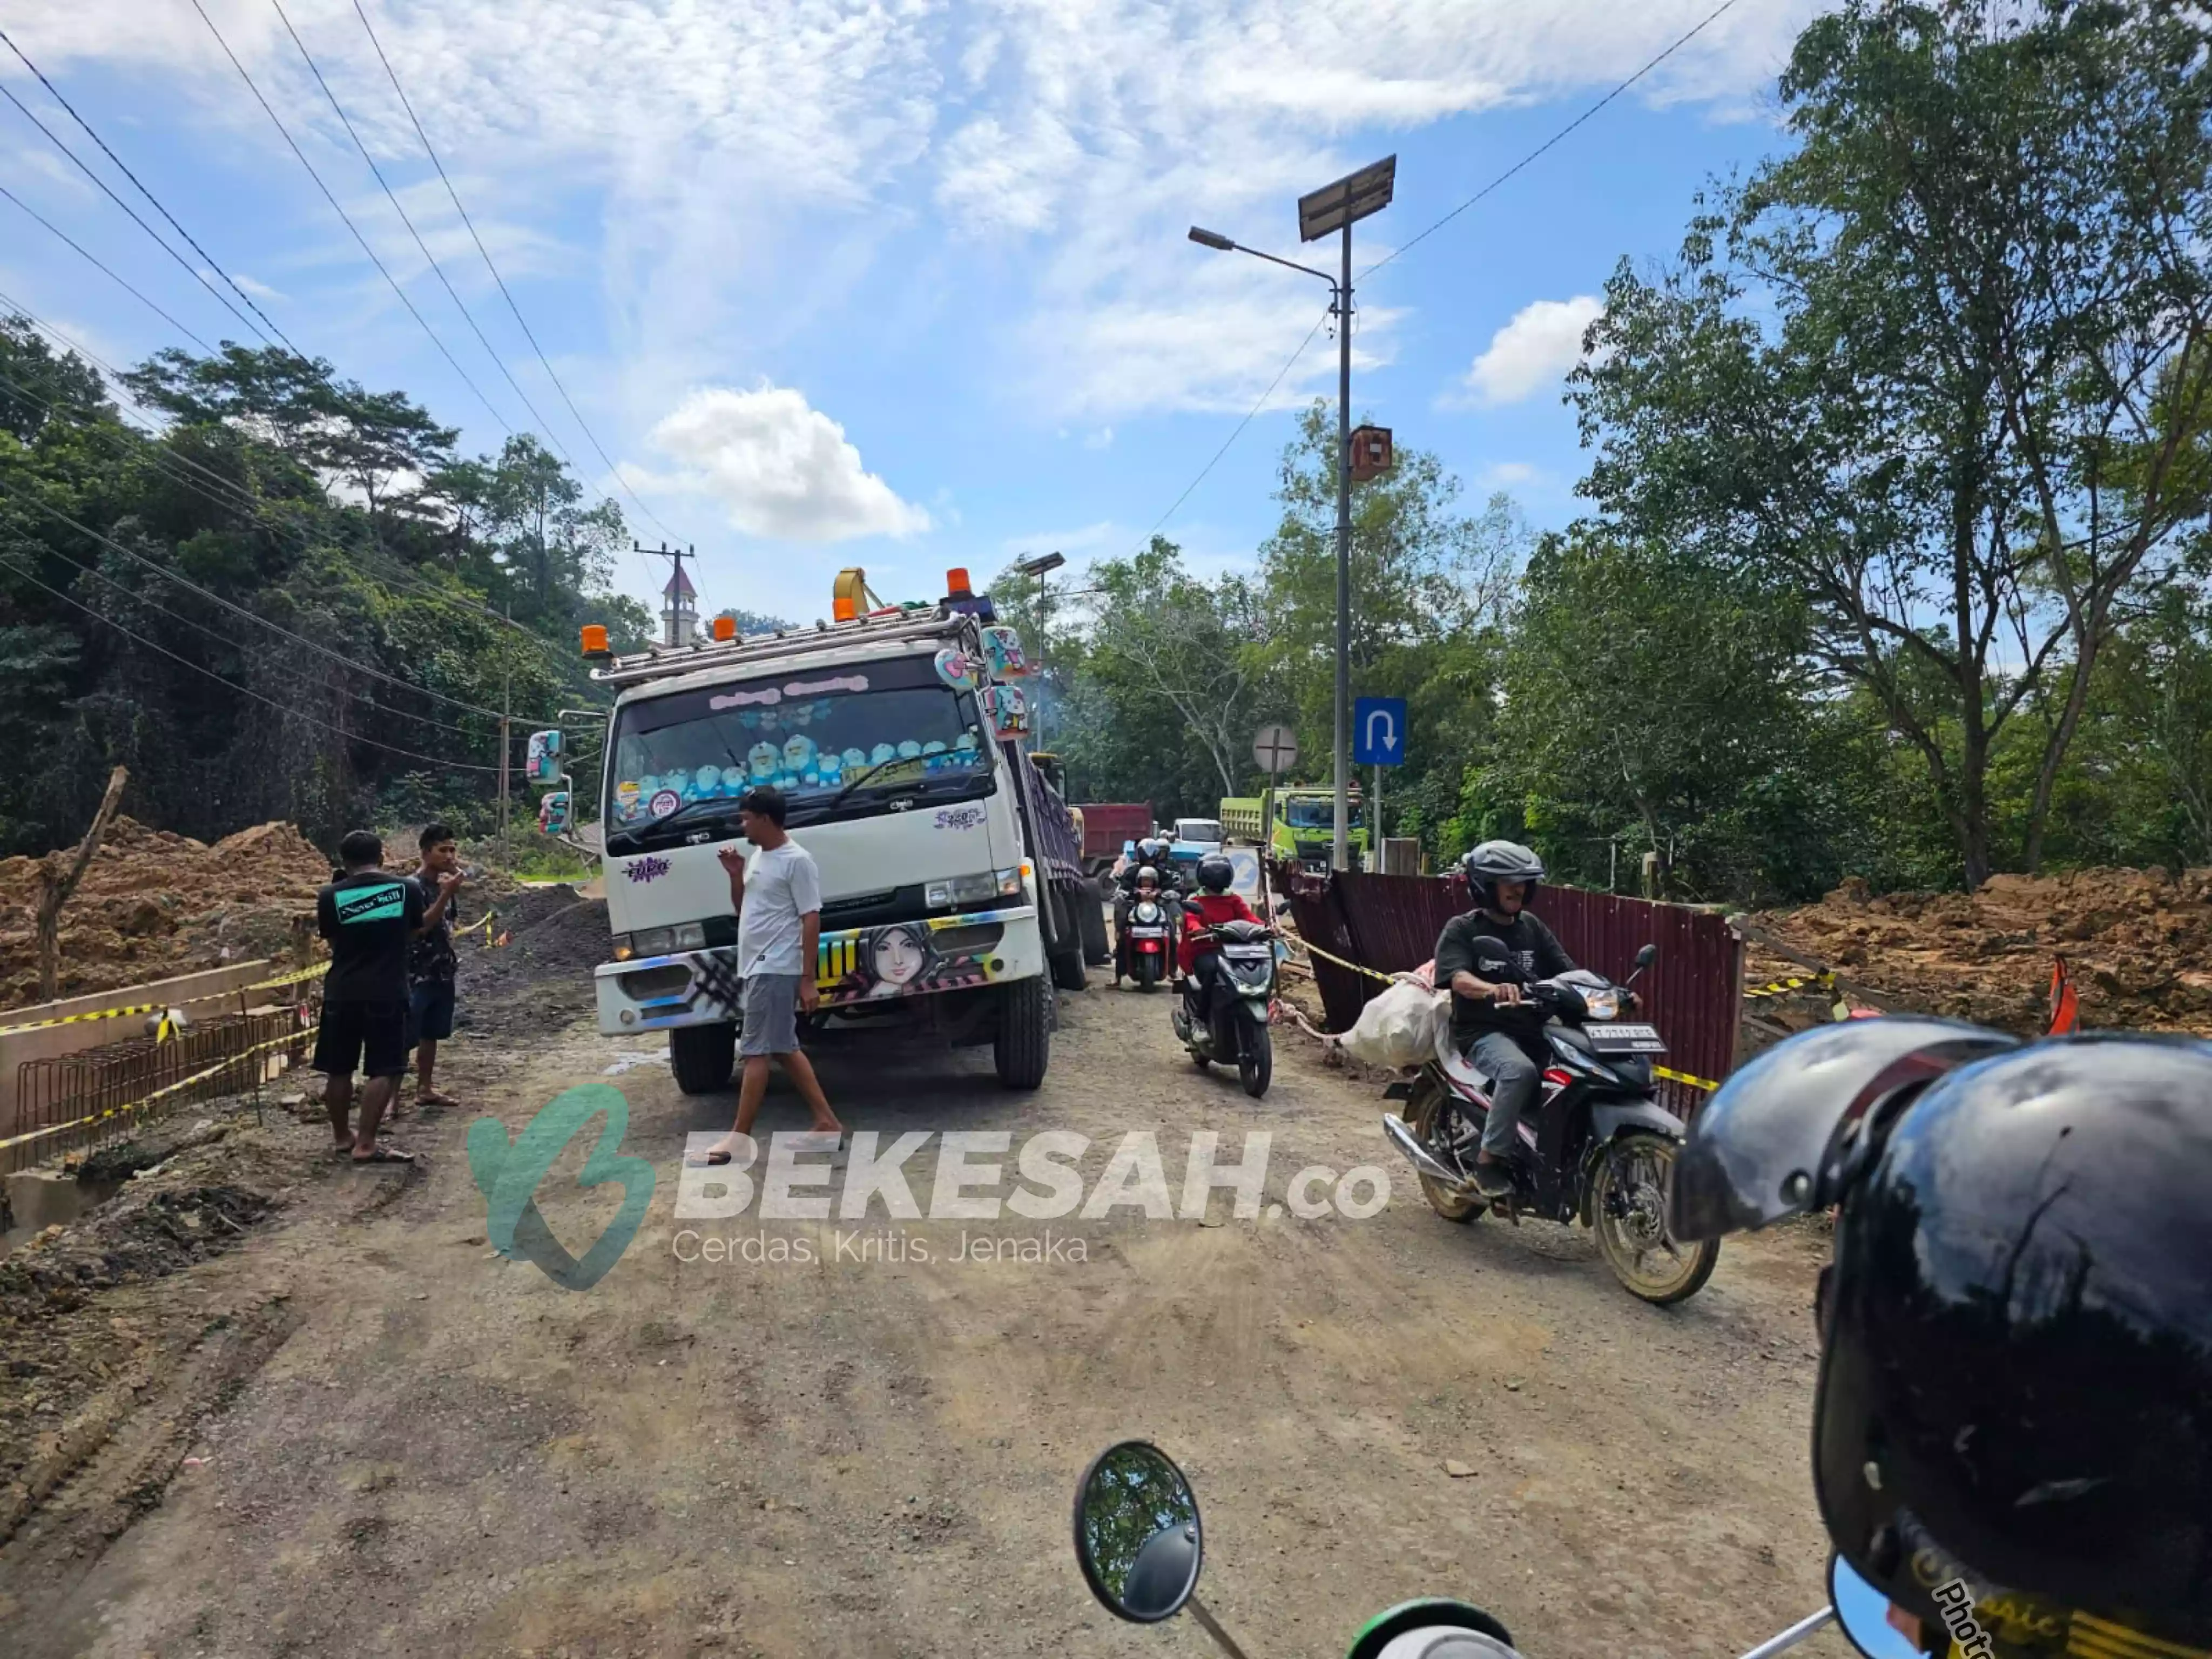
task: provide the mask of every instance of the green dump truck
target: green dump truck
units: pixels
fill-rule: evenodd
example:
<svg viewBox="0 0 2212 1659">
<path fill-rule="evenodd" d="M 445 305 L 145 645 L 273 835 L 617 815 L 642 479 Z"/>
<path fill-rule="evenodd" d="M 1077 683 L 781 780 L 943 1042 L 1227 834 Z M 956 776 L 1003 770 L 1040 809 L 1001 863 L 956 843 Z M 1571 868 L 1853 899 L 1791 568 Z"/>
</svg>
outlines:
<svg viewBox="0 0 2212 1659">
<path fill-rule="evenodd" d="M 1327 786 L 1284 786 L 1266 790 L 1257 797 L 1222 799 L 1218 815 L 1231 842 L 1257 847 L 1266 843 L 1277 859 L 1295 859 L 1304 869 L 1318 873 L 1329 869 L 1334 841 L 1334 791 Z M 1349 849 L 1355 867 L 1365 868 L 1368 830 L 1361 818 L 1361 796 L 1355 787 L 1350 796 Z"/>
</svg>

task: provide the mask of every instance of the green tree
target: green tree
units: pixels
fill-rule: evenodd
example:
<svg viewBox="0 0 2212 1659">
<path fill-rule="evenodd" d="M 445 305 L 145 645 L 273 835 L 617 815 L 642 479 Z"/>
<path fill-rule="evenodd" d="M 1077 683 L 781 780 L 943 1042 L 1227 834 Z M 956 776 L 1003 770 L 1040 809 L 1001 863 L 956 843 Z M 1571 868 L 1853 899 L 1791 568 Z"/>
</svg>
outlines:
<svg viewBox="0 0 2212 1659">
<path fill-rule="evenodd" d="M 1457 511 L 1460 485 L 1434 455 L 1411 448 L 1400 450 L 1391 471 L 1354 487 L 1350 562 L 1351 604 L 1348 655 L 1352 696 L 1403 696 L 1408 703 L 1407 763 L 1391 781 L 1392 796 L 1417 828 L 1449 819 L 1456 805 L 1463 768 L 1487 726 L 1496 661 L 1489 629 L 1528 542 L 1526 529 L 1509 496 L 1494 495 L 1478 516 Z M 1277 494 L 1283 518 L 1261 550 L 1256 635 L 1249 653 L 1262 667 L 1273 708 L 1291 713 L 1298 728 L 1304 770 L 1316 779 L 1333 779 L 1336 571 L 1336 428 L 1331 410 L 1319 401 L 1307 410 L 1280 462 Z"/>
<path fill-rule="evenodd" d="M 1595 459 L 1583 489 L 1631 538 L 1682 541 L 1802 588 L 1814 605 L 1814 647 L 1825 669 L 1867 691 L 1923 762 L 1972 885 L 1994 867 L 1991 761 L 2010 726 L 2057 686 L 2017 845 L 2029 868 L 2039 863 L 2050 801 L 2095 671 L 2131 593 L 2169 565 L 2212 503 L 2212 471 L 2192 461 L 2203 428 L 2212 309 L 2212 125 L 2206 20 L 2181 5 L 1954 0 L 1923 6 L 1854 0 L 1801 35 L 1780 87 L 1797 150 L 1765 166 L 1692 226 L 1680 269 L 1650 283 L 1621 267 L 1572 388 Z"/>
</svg>

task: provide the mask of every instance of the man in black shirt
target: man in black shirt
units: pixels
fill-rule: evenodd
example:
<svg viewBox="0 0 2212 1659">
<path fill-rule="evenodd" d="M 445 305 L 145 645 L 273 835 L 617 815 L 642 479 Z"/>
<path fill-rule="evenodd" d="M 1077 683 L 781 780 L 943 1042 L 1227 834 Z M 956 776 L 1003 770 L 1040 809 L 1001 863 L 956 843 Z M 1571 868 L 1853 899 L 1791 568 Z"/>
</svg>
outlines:
<svg viewBox="0 0 2212 1659">
<path fill-rule="evenodd" d="M 434 822 L 424 827 L 420 835 L 421 866 L 412 880 L 420 890 L 424 905 L 423 921 L 410 946 L 410 1040 L 415 1048 L 417 1083 L 415 1098 L 417 1105 L 455 1106 L 460 1103 L 435 1088 L 434 1072 L 439 1042 L 453 1036 L 458 963 L 448 913 L 450 897 L 462 880 L 456 837 L 450 826 Z"/>
<path fill-rule="evenodd" d="M 331 956 L 313 1066 L 326 1074 L 325 1104 L 336 1137 L 336 1152 L 356 1163 L 412 1163 L 414 1155 L 376 1143 L 376 1130 L 406 1068 L 410 943 L 426 921 L 441 917 L 452 888 L 444 883 L 434 903 L 426 907 L 422 890 L 407 878 L 381 870 L 382 842 L 371 832 L 356 830 L 343 838 L 338 850 L 344 874 L 317 894 L 318 932 L 330 943 Z M 353 1073 L 357 1066 L 366 1074 L 357 1131 L 352 1126 Z"/>
<path fill-rule="evenodd" d="M 1543 1063 L 1540 1034 L 1545 1016 L 1523 1000 L 1524 984 L 1571 970 L 1575 965 L 1547 926 L 1525 908 L 1545 870 L 1534 851 L 1512 842 L 1494 840 L 1480 845 L 1462 860 L 1476 908 L 1446 924 L 1435 951 L 1434 978 L 1452 992 L 1452 1033 L 1455 1044 L 1492 1081 L 1492 1104 L 1483 1132 L 1474 1177 L 1478 1192 L 1492 1200 L 1510 1194 L 1513 1184 L 1501 1161 L 1513 1150 L 1519 1116 L 1537 1093 Z"/>
</svg>

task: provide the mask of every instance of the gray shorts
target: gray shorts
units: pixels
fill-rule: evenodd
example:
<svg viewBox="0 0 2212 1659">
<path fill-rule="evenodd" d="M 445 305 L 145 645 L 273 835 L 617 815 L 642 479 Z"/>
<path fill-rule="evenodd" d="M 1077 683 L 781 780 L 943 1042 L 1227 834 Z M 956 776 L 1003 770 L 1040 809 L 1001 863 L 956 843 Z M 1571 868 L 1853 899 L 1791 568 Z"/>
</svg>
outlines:
<svg viewBox="0 0 2212 1659">
<path fill-rule="evenodd" d="M 739 1052 L 744 1056 L 785 1054 L 798 1050 L 797 1012 L 800 976 L 796 975 L 757 973 L 744 978 L 741 1007 L 741 1035 Z"/>
</svg>

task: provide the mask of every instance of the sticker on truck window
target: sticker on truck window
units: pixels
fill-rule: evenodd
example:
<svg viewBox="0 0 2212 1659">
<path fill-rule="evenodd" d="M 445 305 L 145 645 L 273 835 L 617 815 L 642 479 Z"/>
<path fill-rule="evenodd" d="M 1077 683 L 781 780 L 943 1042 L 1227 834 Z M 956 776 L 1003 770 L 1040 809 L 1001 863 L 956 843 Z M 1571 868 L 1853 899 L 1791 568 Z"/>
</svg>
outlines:
<svg viewBox="0 0 2212 1659">
<path fill-rule="evenodd" d="M 935 814 L 935 824 L 937 828 L 957 830 L 969 830 L 981 825 L 987 818 L 987 810 L 979 805 L 942 809 Z"/>
</svg>

